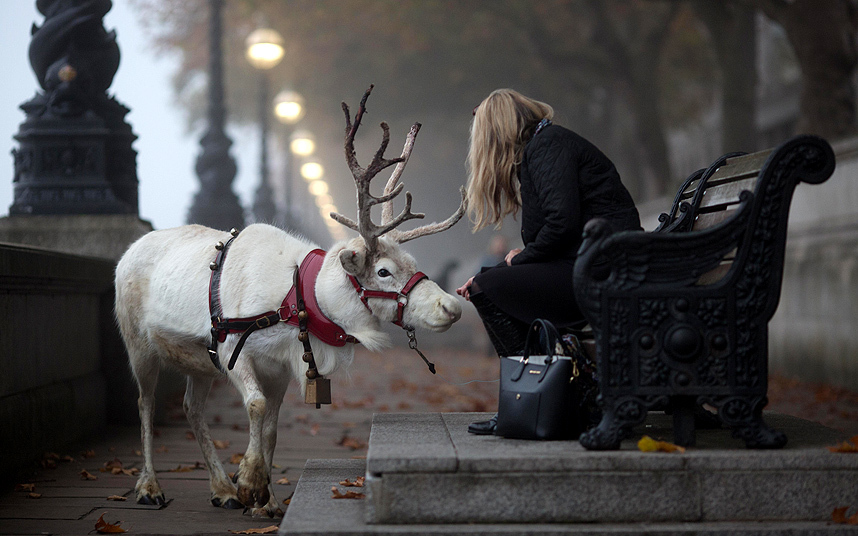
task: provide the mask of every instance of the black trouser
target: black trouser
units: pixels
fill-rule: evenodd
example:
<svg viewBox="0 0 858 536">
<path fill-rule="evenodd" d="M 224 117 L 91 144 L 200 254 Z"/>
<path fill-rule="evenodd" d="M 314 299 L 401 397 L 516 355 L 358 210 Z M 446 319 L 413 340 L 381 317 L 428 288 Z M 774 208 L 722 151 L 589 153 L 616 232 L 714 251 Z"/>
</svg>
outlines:
<svg viewBox="0 0 858 536">
<path fill-rule="evenodd" d="M 493 346 L 500 357 L 523 354 L 529 325 L 507 314 L 490 301 L 484 293 L 480 292 L 470 293 L 470 300 L 475 307 L 484 325 Z"/>
</svg>

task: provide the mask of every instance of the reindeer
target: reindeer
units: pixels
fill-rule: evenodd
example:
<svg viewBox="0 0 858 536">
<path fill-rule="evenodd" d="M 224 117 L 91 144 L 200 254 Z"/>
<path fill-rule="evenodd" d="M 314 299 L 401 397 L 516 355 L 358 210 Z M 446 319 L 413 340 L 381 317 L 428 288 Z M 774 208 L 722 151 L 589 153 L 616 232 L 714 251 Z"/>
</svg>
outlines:
<svg viewBox="0 0 858 536">
<path fill-rule="evenodd" d="M 366 169 L 359 166 L 353 145 L 372 86 L 364 94 L 352 125 L 348 105 L 342 104 L 346 120 L 345 154 L 358 191 L 358 222 L 332 212 L 330 217 L 358 232 L 360 236 L 338 242 L 326 253 L 311 243 L 270 225 L 255 224 L 232 234 L 197 225 L 154 231 L 132 244 L 116 266 L 116 315 L 138 387 L 144 466 L 136 486 L 137 503 L 165 505 L 165 497 L 154 472 L 152 457 L 153 397 L 161 365 L 171 366 L 188 376 L 183 406 L 210 473 L 211 504 L 226 508 L 251 508 L 254 514 L 281 515 L 270 481 L 279 410 L 290 380 L 296 380 L 312 402 L 325 403 L 324 376 L 352 363 L 355 341 L 375 352 L 389 345 L 389 338 L 379 327 L 390 320 L 410 330 L 418 327 L 442 333 L 461 317 L 461 304 L 418 271 L 414 259 L 399 247 L 401 243 L 448 229 L 462 217 L 466 207 L 463 188 L 460 208 L 448 219 L 403 232 L 395 228 L 405 221 L 424 217 L 411 212 L 412 195 L 406 191 L 406 207 L 394 218 L 393 200 L 404 188 L 398 181 L 409 158 L 420 124 L 416 123 L 409 132 L 401 156 L 389 160 L 383 157 L 389 141 L 389 125 L 382 123 L 383 136 L 380 148 Z M 240 393 L 249 418 L 249 443 L 233 482 L 229 479 L 217 455 L 202 411 L 213 380 L 221 369 Z M 381 197 L 372 196 L 369 186 L 374 175 L 396 163 Z M 383 204 L 381 224 L 371 222 L 370 207 Z"/>
</svg>

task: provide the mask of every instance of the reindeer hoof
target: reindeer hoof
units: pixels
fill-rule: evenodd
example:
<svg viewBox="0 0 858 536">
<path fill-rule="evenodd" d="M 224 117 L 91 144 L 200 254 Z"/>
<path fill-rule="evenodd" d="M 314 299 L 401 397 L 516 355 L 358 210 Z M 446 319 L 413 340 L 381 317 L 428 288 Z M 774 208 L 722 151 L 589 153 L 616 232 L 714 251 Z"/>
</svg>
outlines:
<svg viewBox="0 0 858 536">
<path fill-rule="evenodd" d="M 137 499 L 137 503 L 143 505 L 158 505 L 162 506 L 166 505 L 166 498 L 162 495 L 154 496 L 146 495 L 142 495 Z"/>
<path fill-rule="evenodd" d="M 211 498 L 211 503 L 216 507 L 220 507 L 226 509 L 243 509 L 244 505 L 234 498 L 230 498 L 224 502 L 223 500 L 217 497 Z"/>
<path fill-rule="evenodd" d="M 279 508 L 270 509 L 267 505 L 266 507 L 254 508 L 251 511 L 252 516 L 255 517 L 282 518 L 284 516 L 284 512 Z"/>
</svg>

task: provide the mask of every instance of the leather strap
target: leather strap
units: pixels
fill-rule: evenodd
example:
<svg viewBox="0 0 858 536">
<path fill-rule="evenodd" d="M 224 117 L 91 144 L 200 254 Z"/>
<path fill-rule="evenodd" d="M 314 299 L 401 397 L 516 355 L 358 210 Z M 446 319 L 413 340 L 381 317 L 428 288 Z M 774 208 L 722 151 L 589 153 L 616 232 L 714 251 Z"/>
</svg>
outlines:
<svg viewBox="0 0 858 536">
<path fill-rule="evenodd" d="M 372 312 L 368 302 L 369 298 L 391 299 L 398 301 L 397 319 L 392 323 L 400 327 L 404 327 L 402 322 L 404 314 L 404 309 L 408 302 L 408 295 L 418 283 L 424 279 L 428 279 L 427 274 L 417 271 L 407 282 L 400 292 L 366 289 L 353 275 L 349 275 L 349 279 L 358 293 L 361 300 L 365 307 Z"/>
</svg>

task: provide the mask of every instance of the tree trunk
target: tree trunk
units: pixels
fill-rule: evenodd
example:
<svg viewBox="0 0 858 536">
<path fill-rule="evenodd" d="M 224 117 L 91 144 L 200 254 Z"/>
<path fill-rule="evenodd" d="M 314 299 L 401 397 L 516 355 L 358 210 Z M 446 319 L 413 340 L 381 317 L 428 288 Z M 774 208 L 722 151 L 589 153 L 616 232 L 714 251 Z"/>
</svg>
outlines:
<svg viewBox="0 0 858 536">
<path fill-rule="evenodd" d="M 696 0 L 693 4 L 695 11 L 708 28 L 713 41 L 722 78 L 722 152 L 741 151 L 752 151 L 757 148 L 756 101 L 757 73 L 757 37 L 755 15 L 755 9 L 734 3 L 714 2 L 710 0 Z"/>
<path fill-rule="evenodd" d="M 801 67 L 803 84 L 800 107 L 799 132 L 816 134 L 832 140 L 856 134 L 856 94 L 853 76 L 858 60 L 856 48 L 856 34 L 858 30 L 858 14 L 852 0 L 797 0 L 790 2 L 771 0 L 758 0 L 760 6 L 768 16 L 783 26 Z"/>
</svg>

